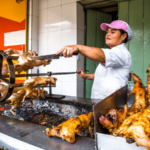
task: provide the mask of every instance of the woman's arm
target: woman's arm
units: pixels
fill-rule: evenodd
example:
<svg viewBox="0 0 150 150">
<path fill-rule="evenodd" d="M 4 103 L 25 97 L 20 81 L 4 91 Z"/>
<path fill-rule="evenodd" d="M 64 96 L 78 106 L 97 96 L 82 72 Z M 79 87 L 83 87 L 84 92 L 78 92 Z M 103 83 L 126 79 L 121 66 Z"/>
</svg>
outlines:
<svg viewBox="0 0 150 150">
<path fill-rule="evenodd" d="M 91 73 L 93 74 L 86 74 L 86 75 L 85 79 L 92 80 L 94 80 L 95 74 L 96 73 Z"/>
<path fill-rule="evenodd" d="M 73 53 L 76 51 L 77 51 L 83 55 L 94 61 L 101 62 L 101 63 L 105 63 L 105 56 L 103 50 L 99 48 L 86 46 L 82 45 L 74 45 L 70 46 L 67 46 L 63 47 L 60 51 L 56 52 L 58 53 L 56 54 L 63 53 L 63 56 L 66 57 L 72 57 Z"/>
<path fill-rule="evenodd" d="M 94 80 L 95 73 L 90 74 L 86 74 L 82 69 L 80 69 L 76 71 L 79 76 L 84 79 L 93 80 Z"/>
</svg>

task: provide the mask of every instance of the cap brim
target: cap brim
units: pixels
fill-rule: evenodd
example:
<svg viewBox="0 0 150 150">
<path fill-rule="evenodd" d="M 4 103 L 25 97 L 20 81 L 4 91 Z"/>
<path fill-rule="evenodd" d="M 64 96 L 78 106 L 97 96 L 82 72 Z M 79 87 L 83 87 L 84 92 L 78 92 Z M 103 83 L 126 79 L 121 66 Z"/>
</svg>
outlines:
<svg viewBox="0 0 150 150">
<path fill-rule="evenodd" d="M 107 31 L 107 28 L 110 27 L 114 29 L 120 29 L 115 26 L 111 24 L 103 23 L 102 23 L 100 27 L 102 29 L 100 30 Z"/>
</svg>

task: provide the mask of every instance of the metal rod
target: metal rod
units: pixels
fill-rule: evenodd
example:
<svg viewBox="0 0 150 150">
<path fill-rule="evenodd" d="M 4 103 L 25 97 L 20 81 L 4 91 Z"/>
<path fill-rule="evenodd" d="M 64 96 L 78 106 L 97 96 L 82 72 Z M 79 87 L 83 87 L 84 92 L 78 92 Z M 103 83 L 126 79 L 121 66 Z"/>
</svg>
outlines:
<svg viewBox="0 0 150 150">
<path fill-rule="evenodd" d="M 50 72 L 46 72 L 48 73 L 43 73 L 35 74 L 37 73 L 33 74 L 22 74 L 18 75 L 18 74 L 14 76 L 17 77 L 26 77 L 39 76 L 46 76 L 46 75 L 50 76 Z M 59 72 L 57 73 L 51 73 L 51 75 L 65 75 L 70 74 L 74 74 L 77 72 Z M 8 78 L 10 76 L 8 75 L 4 75 L 3 74 L 2 79 L 4 78 Z"/>
<path fill-rule="evenodd" d="M 51 75 L 64 75 L 71 74 L 75 74 L 77 72 L 62 72 L 60 73 L 51 73 Z"/>
<path fill-rule="evenodd" d="M 17 56 L 7 56 L 7 59 L 17 60 L 19 57 Z"/>
<path fill-rule="evenodd" d="M 10 89 L 11 88 L 17 87 L 21 87 L 25 84 L 21 83 L 17 83 L 19 84 L 9 84 Z"/>
<path fill-rule="evenodd" d="M 52 93 L 52 89 L 51 91 L 52 86 L 51 88 L 51 81 L 49 84 L 49 94 L 51 97 Z M 50 77 L 52 73 L 50 71 Z"/>
<path fill-rule="evenodd" d="M 19 87 L 23 87 L 24 85 L 24 83 L 19 83 L 17 84 L 9 84 L 9 88 Z M 39 84 L 35 86 L 33 87 L 50 87 L 47 85 L 43 84 Z M 57 87 L 55 86 L 50 86 L 53 87 Z"/>
</svg>

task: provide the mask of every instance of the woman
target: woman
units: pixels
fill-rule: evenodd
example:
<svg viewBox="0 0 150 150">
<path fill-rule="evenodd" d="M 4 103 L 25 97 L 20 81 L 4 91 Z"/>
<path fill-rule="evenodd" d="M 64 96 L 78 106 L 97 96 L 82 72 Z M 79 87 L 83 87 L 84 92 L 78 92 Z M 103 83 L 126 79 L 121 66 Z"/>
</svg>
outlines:
<svg viewBox="0 0 150 150">
<path fill-rule="evenodd" d="M 91 47 L 80 45 L 66 46 L 64 47 L 59 51 L 56 53 L 58 54 L 62 52 L 64 57 L 71 57 L 74 52 L 77 51 L 83 55 L 94 61 L 100 62 L 99 63 L 99 64 L 94 74 L 87 74 L 81 69 L 77 70 L 77 72 L 80 76 L 80 77 L 85 79 L 94 80 L 92 88 L 92 91 L 91 98 L 102 99 L 108 96 L 128 83 L 128 78 L 131 65 L 131 56 L 129 52 L 126 47 L 125 43 L 131 40 L 133 36 L 132 32 L 128 24 L 127 23 L 120 20 L 115 20 L 117 21 L 114 21 L 110 24 L 102 23 L 100 27 L 104 31 L 106 31 L 105 42 L 110 48 L 101 48 Z"/>
</svg>

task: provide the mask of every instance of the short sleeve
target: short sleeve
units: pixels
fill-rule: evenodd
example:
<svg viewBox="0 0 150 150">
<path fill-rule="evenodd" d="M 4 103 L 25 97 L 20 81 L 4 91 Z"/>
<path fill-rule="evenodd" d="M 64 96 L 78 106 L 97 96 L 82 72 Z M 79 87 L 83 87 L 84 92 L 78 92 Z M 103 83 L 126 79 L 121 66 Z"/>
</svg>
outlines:
<svg viewBox="0 0 150 150">
<path fill-rule="evenodd" d="M 121 67 L 127 64 L 127 63 L 129 59 L 129 55 L 127 51 L 128 50 L 117 48 L 119 47 L 115 47 L 111 49 L 102 49 L 105 55 L 105 66 L 108 67 Z"/>
</svg>

